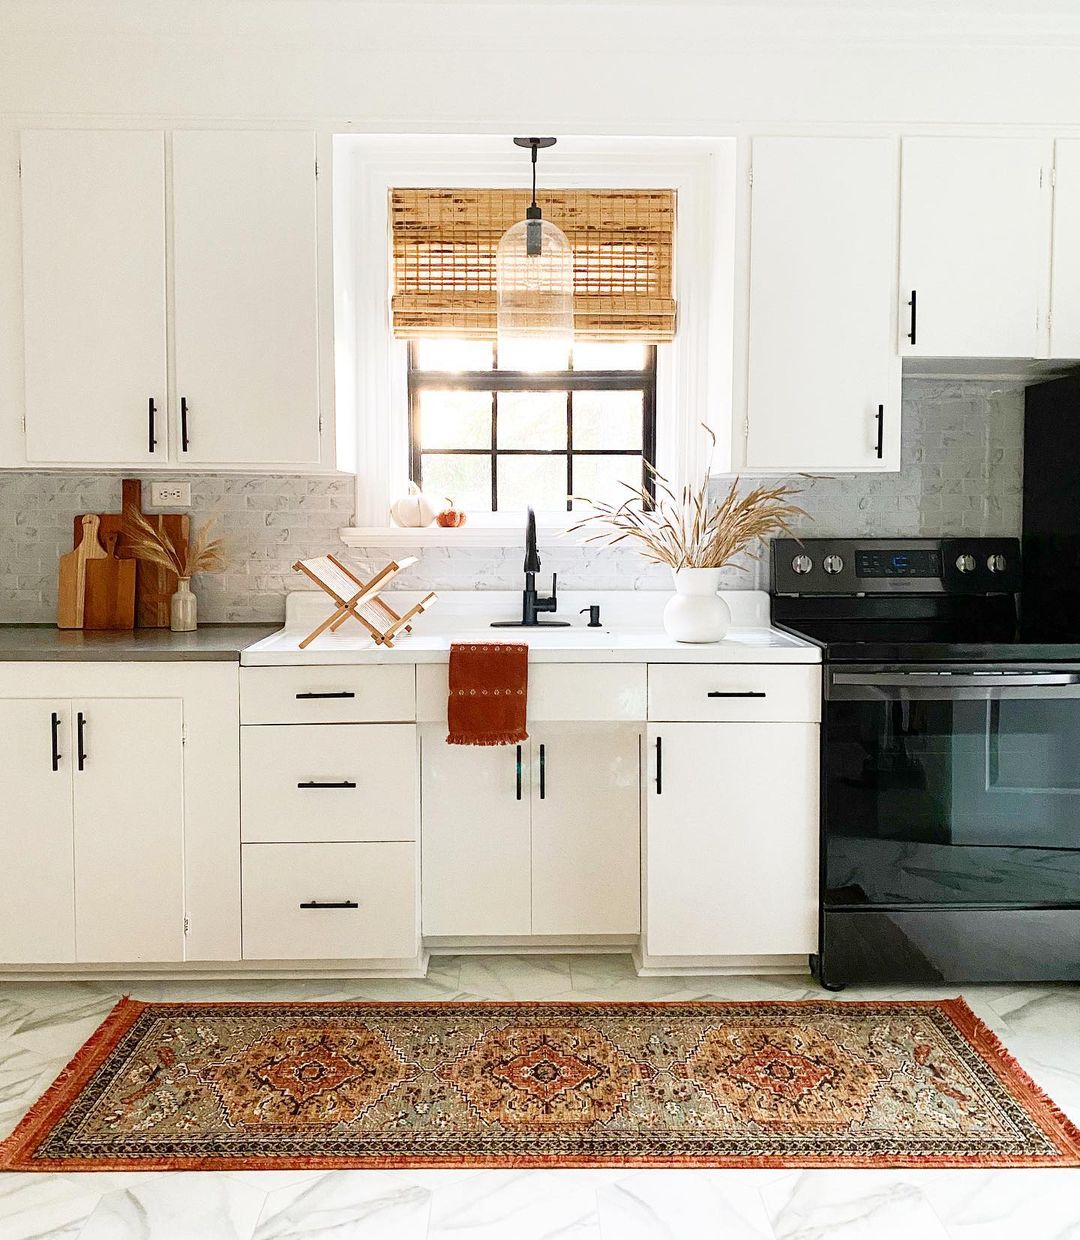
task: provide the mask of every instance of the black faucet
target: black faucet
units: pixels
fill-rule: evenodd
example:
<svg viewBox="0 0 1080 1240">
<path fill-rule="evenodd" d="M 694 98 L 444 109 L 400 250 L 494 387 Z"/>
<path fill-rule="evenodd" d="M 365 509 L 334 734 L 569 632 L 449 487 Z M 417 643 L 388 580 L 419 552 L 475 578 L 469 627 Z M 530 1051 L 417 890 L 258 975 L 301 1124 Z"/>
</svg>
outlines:
<svg viewBox="0 0 1080 1240">
<path fill-rule="evenodd" d="M 525 587 L 523 593 L 522 616 L 521 621 L 502 621 L 492 622 L 491 627 L 569 627 L 569 621 L 539 619 L 539 613 L 557 611 L 557 574 L 552 574 L 552 593 L 550 597 L 539 597 L 536 588 L 536 575 L 540 572 L 541 563 L 537 549 L 535 514 L 531 506 L 527 511 L 525 559 L 523 569 L 525 576 Z"/>
</svg>

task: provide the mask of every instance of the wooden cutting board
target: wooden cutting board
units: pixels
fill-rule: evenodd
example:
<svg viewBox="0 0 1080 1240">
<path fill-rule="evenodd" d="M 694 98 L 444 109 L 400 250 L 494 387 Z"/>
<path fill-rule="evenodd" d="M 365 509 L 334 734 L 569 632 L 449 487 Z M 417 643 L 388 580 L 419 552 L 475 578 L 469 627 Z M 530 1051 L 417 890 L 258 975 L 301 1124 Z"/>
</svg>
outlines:
<svg viewBox="0 0 1080 1240">
<path fill-rule="evenodd" d="M 87 560 L 85 570 L 84 616 L 83 627 L 89 630 L 133 630 L 135 619 L 136 583 L 136 561 L 132 559 L 119 559 L 116 554 L 119 535 L 114 533 L 107 536 L 104 556 Z"/>
<path fill-rule="evenodd" d="M 84 628 L 86 582 L 88 562 L 104 558 L 107 554 L 99 541 L 99 517 L 93 513 L 77 518 L 78 533 L 74 550 L 60 557 L 59 570 L 57 623 L 60 628 Z"/>
<path fill-rule="evenodd" d="M 136 565 L 135 623 L 139 627 L 168 627 L 170 622 L 169 600 L 177 587 L 178 577 L 163 567 L 137 560 Z M 150 514 L 143 511 L 141 482 L 137 479 L 123 479 L 121 513 L 99 514 L 100 539 L 104 540 L 115 533 L 119 538 L 116 554 L 121 561 L 130 557 L 122 536 L 123 510 L 129 507 L 136 508 L 152 524 L 176 542 L 187 541 L 190 537 L 190 517 L 186 514 Z M 82 535 L 82 517 L 75 517 L 74 537 L 76 547 Z"/>
</svg>

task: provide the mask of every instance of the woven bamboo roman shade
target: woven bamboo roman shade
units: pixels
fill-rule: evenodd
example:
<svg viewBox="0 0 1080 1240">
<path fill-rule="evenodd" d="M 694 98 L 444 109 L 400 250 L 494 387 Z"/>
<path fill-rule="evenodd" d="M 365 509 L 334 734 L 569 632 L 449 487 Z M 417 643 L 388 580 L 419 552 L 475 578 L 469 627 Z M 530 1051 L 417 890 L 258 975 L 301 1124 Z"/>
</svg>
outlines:
<svg viewBox="0 0 1080 1240">
<path fill-rule="evenodd" d="M 524 218 L 529 199 L 528 192 L 496 189 L 391 189 L 390 200 L 393 266 L 392 323 L 395 337 L 447 336 L 490 339 L 496 336 L 495 254 L 500 238 L 508 228 Z M 674 190 L 628 189 L 546 190 L 539 199 L 545 216 L 566 233 L 574 252 L 574 337 L 587 340 L 635 339 L 662 343 L 674 337 L 677 310 L 673 294 L 673 266 L 676 195 Z"/>
</svg>

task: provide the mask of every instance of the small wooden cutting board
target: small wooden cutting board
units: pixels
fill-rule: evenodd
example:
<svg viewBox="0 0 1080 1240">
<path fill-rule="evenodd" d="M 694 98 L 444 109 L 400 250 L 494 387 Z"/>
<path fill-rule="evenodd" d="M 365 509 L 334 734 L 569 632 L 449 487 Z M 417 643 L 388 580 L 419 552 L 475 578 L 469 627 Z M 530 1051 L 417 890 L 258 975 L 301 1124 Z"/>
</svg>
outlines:
<svg viewBox="0 0 1080 1240">
<path fill-rule="evenodd" d="M 108 554 L 101 546 L 98 539 L 99 519 L 94 513 L 81 516 L 81 533 L 74 550 L 60 557 L 59 570 L 57 622 L 59 628 L 79 629 L 84 627 L 87 563 L 103 558 Z"/>
<path fill-rule="evenodd" d="M 120 559 L 115 555 L 119 536 L 114 533 L 107 537 L 105 555 L 88 560 L 86 566 L 84 617 L 83 628 L 91 630 L 129 630 L 134 628 L 135 613 L 136 562 L 132 559 Z"/>
</svg>

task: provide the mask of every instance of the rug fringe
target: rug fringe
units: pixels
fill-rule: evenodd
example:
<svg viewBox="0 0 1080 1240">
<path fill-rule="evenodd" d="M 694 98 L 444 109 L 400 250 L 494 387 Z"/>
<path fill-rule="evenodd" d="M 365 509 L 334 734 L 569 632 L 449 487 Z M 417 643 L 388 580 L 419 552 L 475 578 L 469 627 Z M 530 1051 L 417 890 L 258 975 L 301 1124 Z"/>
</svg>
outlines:
<svg viewBox="0 0 1080 1240">
<path fill-rule="evenodd" d="M 87 1082 L 147 1004 L 124 995 L 119 999 L 101 1024 L 80 1048 L 43 1094 L 30 1108 L 11 1134 L 0 1143 L 0 1171 L 29 1169 L 20 1160 L 35 1147 L 43 1129 L 48 1133 L 54 1125 L 56 1115 L 63 1112 L 78 1093 L 68 1091 L 72 1080 L 79 1077 L 78 1090 Z"/>
</svg>

